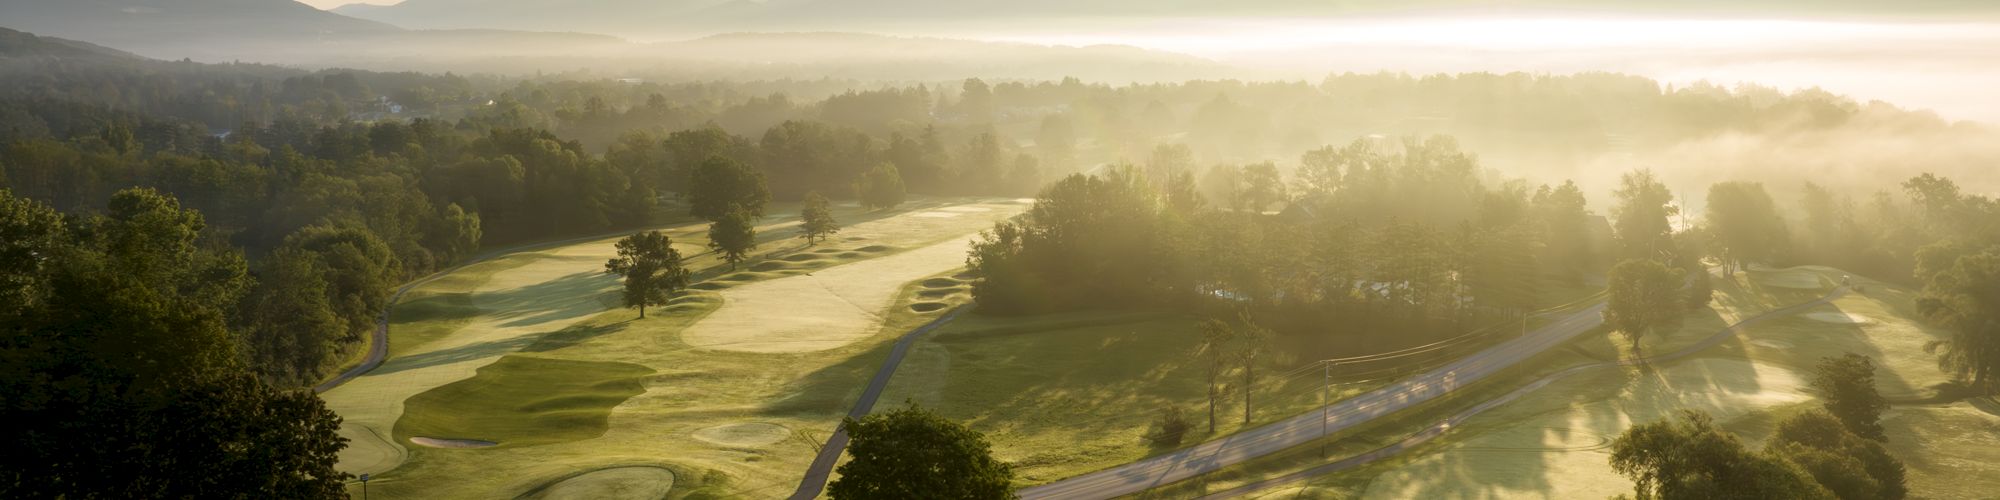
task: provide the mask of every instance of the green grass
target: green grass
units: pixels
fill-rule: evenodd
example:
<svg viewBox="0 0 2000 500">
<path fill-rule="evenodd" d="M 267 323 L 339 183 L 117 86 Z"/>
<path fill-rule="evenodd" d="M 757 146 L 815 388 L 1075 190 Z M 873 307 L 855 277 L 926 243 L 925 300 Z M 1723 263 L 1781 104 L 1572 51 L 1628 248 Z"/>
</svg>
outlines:
<svg viewBox="0 0 2000 500">
<path fill-rule="evenodd" d="M 1601 442 L 1635 423 L 1656 420 L 1679 408 L 1700 408 L 1716 414 L 1725 427 L 1757 446 L 1783 416 L 1817 406 L 1802 381 L 1818 357 L 1856 351 L 1876 357 L 1880 387 L 1887 395 L 1899 388 L 1915 390 L 1942 379 L 1919 345 L 1938 334 L 1914 323 L 1908 290 L 1855 277 L 1863 291 L 1799 314 L 1838 311 L 1870 317 L 1870 324 L 1842 325 L 1797 317 L 1769 320 L 1747 329 L 1736 338 L 1684 360 L 1622 369 L 1605 368 L 1568 378 L 1478 416 L 1423 446 L 1377 463 L 1262 492 L 1252 498 L 1388 498 L 1599 497 L 1630 492 L 1630 482 L 1609 470 Z M 1994 490 L 2000 468 L 1994 440 L 2000 417 L 1963 402 L 1950 405 L 1897 407 L 1885 417 L 1891 448 L 1909 466 L 1911 491 L 1918 497 L 1972 498 Z M 1717 302 L 1690 318 L 1690 328 L 1649 339 L 1644 348 L 1650 355 L 1686 345 L 1739 318 L 1819 297 L 1844 275 L 1836 269 L 1808 267 L 1740 274 L 1733 280 L 1717 279 Z M 1342 435 L 1333 457 L 1345 457 L 1384 445 L 1455 410 L 1497 395 L 1562 367 L 1626 354 L 1623 340 L 1606 333 L 1580 338 L 1571 349 L 1552 350 L 1447 402 L 1424 408 Z M 1305 446 L 1143 494 L 1164 499 L 1190 497 L 1322 464 L 1315 447 Z"/>
<path fill-rule="evenodd" d="M 408 398 L 402 418 L 396 423 L 397 438 L 424 437 L 448 439 L 473 439 L 499 443 L 499 447 L 528 446 L 593 438 L 605 434 L 610 409 L 643 392 L 645 377 L 654 373 L 651 368 L 627 363 L 562 360 L 510 354 L 480 369 L 475 377 L 445 385 Z"/>
<path fill-rule="evenodd" d="M 967 315 L 915 345 L 883 396 L 884 402 L 910 400 L 986 433 L 998 457 L 1014 465 L 1019 485 L 1038 484 L 1125 463 L 1177 448 L 1156 446 L 1147 439 L 1163 407 L 1178 406 L 1195 426 L 1180 445 L 1187 446 L 1243 429 L 1243 402 L 1237 373 L 1221 380 L 1231 387 L 1216 407 L 1216 433 L 1208 433 L 1206 370 L 1196 352 L 1199 340 L 1198 318 L 1169 311 L 1111 311 L 1022 316 Z M 1296 414 L 1320 403 L 1321 378 L 1318 371 L 1282 379 L 1283 366 L 1261 366 L 1252 415 L 1253 426 Z M 1339 388 L 1333 395 L 1337 399 L 1373 386 Z"/>
</svg>

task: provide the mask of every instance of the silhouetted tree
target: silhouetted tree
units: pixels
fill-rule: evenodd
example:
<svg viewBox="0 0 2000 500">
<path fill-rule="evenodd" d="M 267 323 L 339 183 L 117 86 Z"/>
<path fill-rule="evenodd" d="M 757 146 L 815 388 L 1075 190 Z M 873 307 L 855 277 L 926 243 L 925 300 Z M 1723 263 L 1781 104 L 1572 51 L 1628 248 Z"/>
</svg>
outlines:
<svg viewBox="0 0 2000 500">
<path fill-rule="evenodd" d="M 694 169 L 689 184 L 688 200 L 690 204 L 690 214 L 712 221 L 720 220 L 735 207 L 753 216 L 761 216 L 771 194 L 765 184 L 764 175 L 737 161 L 724 157 L 709 157 Z"/>
</svg>

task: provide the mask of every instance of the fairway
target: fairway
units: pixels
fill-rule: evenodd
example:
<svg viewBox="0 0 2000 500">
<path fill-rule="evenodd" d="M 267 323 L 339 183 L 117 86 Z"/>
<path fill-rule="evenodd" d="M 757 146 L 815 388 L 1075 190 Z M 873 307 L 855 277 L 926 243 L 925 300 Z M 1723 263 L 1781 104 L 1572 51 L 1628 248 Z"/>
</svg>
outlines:
<svg viewBox="0 0 2000 500">
<path fill-rule="evenodd" d="M 761 234 L 758 253 L 732 273 L 712 254 L 693 254 L 700 284 L 639 320 L 636 311 L 617 307 L 616 279 L 601 273 L 614 239 L 600 239 L 508 254 L 448 273 L 411 291 L 413 308 L 392 315 L 392 357 L 378 369 L 326 394 L 331 405 L 348 421 L 342 432 L 360 438 L 342 455 L 341 470 L 376 473 L 371 493 L 388 498 L 482 498 L 527 495 L 537 498 L 656 498 L 659 491 L 703 491 L 728 496 L 766 497 L 794 486 L 811 455 L 794 430 L 827 435 L 881 360 L 888 339 L 970 299 L 956 274 L 971 236 L 1027 206 L 1006 199 L 998 202 L 917 202 L 903 212 L 837 211 L 853 223 L 833 238 L 810 248 L 784 228 Z M 704 346 L 692 330 L 751 338 L 770 334 L 764 323 L 832 304 L 854 314 L 811 349 L 729 350 Z M 710 320 L 733 308 L 755 313 L 753 322 L 722 328 Z M 666 229 L 679 247 L 703 243 L 703 227 Z M 794 293 L 770 293 L 772 283 L 817 283 Z M 924 210 L 962 214 L 948 219 L 915 216 Z"/>
<path fill-rule="evenodd" d="M 683 333 L 687 344 L 706 349 L 764 353 L 792 353 L 822 351 L 842 346 L 875 334 L 882 314 L 905 283 L 963 266 L 971 237 L 961 237 L 887 256 L 837 266 L 802 274 L 721 289 L 722 307 Z M 1026 208 L 1014 202 L 952 206 L 939 213 L 964 214 L 945 223 L 919 213 L 858 224 L 839 233 L 846 239 L 898 242 L 929 234 L 972 234 Z"/>
</svg>

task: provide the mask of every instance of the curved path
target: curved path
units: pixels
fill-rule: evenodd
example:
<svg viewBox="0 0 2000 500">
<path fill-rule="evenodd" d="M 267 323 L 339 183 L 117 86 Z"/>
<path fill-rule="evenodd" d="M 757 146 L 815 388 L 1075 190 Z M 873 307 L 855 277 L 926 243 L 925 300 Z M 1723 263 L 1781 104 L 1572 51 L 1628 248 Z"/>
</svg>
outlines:
<svg viewBox="0 0 2000 500">
<path fill-rule="evenodd" d="M 1735 323 L 1698 342 L 1666 354 L 1640 358 L 1580 365 L 1545 376 L 1502 396 L 1478 404 L 1418 431 L 1395 443 L 1351 457 L 1285 475 L 1263 480 L 1204 496 L 1204 500 L 1233 498 L 1264 489 L 1352 468 L 1400 453 L 1445 433 L 1453 427 L 1483 412 L 1515 400 L 1562 379 L 1587 371 L 1600 368 L 1672 361 L 1687 357 L 1723 342 L 1750 326 L 1768 319 L 1785 316 L 1832 302 L 1847 293 L 1847 287 L 1839 287 L 1819 299 L 1766 312 Z"/>
</svg>

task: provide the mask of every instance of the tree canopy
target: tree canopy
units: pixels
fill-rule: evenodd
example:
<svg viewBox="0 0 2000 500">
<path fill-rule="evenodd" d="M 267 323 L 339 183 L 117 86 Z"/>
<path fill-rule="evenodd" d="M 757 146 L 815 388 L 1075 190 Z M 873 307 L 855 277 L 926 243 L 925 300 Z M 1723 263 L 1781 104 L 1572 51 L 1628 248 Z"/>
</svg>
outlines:
<svg viewBox="0 0 2000 500">
<path fill-rule="evenodd" d="M 827 492 L 832 499 L 1013 499 L 1011 466 L 993 458 L 985 438 L 977 432 L 926 409 L 911 404 L 907 407 L 869 415 L 860 419 L 845 418 L 841 426 L 850 438 L 847 448 L 850 460 L 838 467 L 839 478 L 828 485 Z"/>
<path fill-rule="evenodd" d="M 605 268 L 607 273 L 620 275 L 624 278 L 623 301 L 626 307 L 639 309 L 640 317 L 645 318 L 645 307 L 666 305 L 674 293 L 688 286 L 691 274 L 683 265 L 679 251 L 672 247 L 671 239 L 658 231 L 644 231 L 621 239 L 615 245 L 618 255 L 607 262 Z"/>
</svg>

